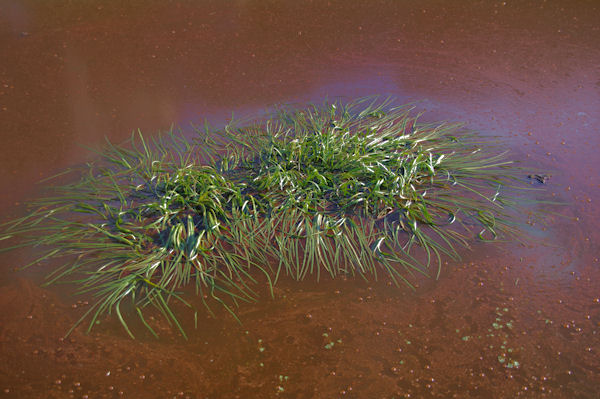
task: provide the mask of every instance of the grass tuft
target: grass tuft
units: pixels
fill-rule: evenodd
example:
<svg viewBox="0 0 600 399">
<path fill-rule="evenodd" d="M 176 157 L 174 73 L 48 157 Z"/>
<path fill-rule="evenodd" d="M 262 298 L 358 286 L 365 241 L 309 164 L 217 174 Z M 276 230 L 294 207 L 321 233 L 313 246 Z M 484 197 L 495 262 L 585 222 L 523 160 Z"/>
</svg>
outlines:
<svg viewBox="0 0 600 399">
<path fill-rule="evenodd" d="M 185 332 L 172 309 L 173 300 L 191 306 L 180 293 L 182 287 L 193 286 L 200 297 L 211 297 L 231 311 L 241 301 L 253 301 L 257 295 L 252 289 L 258 275 L 264 275 L 271 289 L 283 273 L 300 281 L 310 275 L 350 275 L 376 279 L 383 273 L 398 285 L 410 285 L 414 274 L 439 275 L 443 258 L 459 258 L 459 248 L 468 247 L 472 239 L 490 240 L 520 236 L 514 217 L 519 192 L 523 192 L 522 173 L 490 140 L 463 129 L 459 124 L 422 124 L 409 108 L 371 98 L 348 104 L 335 103 L 298 109 L 283 107 L 261 122 L 239 127 L 232 122 L 219 132 L 205 126 L 192 140 L 170 133 L 148 142 L 139 132 L 123 145 L 106 144 L 99 161 L 78 168 L 74 182 L 54 188 L 52 194 L 32 202 L 30 214 L 2 226 L 1 242 L 21 241 L 2 250 L 24 247 L 44 247 L 42 254 L 29 265 L 51 258 L 62 258 L 63 266 L 51 272 L 47 282 L 70 281 L 78 285 L 78 292 L 92 294 L 97 300 L 76 325 L 88 319 L 88 332 L 102 315 L 114 313 L 130 336 L 134 336 L 126 320 L 134 312 L 153 335 L 157 335 L 144 317 L 144 308 L 154 306 L 185 336 Z"/>
</svg>

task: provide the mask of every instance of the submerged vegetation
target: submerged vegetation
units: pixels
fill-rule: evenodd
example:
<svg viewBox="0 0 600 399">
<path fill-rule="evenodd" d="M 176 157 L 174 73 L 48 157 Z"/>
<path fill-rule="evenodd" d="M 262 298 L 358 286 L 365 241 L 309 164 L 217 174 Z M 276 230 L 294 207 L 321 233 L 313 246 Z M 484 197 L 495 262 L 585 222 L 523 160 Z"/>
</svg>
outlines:
<svg viewBox="0 0 600 399">
<path fill-rule="evenodd" d="M 296 109 L 282 107 L 264 120 L 238 127 L 233 121 L 222 130 L 196 129 L 197 137 L 187 138 L 171 133 L 149 141 L 140 134 L 121 147 L 108 143 L 99 160 L 79 168 L 76 181 L 52 189 L 52 194 L 32 202 L 30 214 L 4 225 L 1 240 L 18 239 L 12 247 L 41 247 L 43 252 L 32 264 L 51 258 L 61 258 L 63 266 L 51 272 L 48 282 L 71 281 L 79 286 L 79 293 L 91 293 L 97 300 L 79 322 L 88 319 L 90 329 L 102 314 L 113 313 L 133 338 L 126 316 L 133 311 L 155 336 L 143 314 L 148 305 L 156 307 L 186 336 L 172 308 L 173 300 L 188 304 L 180 289 L 191 285 L 200 298 L 220 302 L 234 314 L 233 305 L 257 298 L 251 286 L 263 277 L 271 288 L 283 274 L 299 280 L 311 275 L 354 275 L 374 279 L 383 273 L 398 285 L 410 285 L 414 274 L 438 275 L 444 257 L 458 258 L 457 248 L 467 247 L 472 239 L 490 240 L 519 233 L 510 217 L 515 208 L 514 188 L 525 187 L 519 181 L 521 172 L 493 145 L 493 141 L 464 130 L 460 125 L 420 123 L 407 106 L 394 107 L 391 102 L 368 99 L 345 105 L 339 103 Z"/>
</svg>

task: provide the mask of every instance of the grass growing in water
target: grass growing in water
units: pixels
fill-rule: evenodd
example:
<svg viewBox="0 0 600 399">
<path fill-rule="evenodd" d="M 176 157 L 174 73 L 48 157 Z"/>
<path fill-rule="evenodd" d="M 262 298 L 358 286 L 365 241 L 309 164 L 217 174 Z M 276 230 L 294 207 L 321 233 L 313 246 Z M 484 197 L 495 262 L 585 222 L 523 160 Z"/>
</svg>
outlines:
<svg viewBox="0 0 600 399">
<path fill-rule="evenodd" d="M 82 293 L 91 293 L 98 299 L 77 324 L 89 317 L 89 328 L 105 313 L 115 313 L 129 335 L 133 336 L 122 307 L 125 300 L 151 332 L 156 335 L 144 317 L 144 307 L 155 306 L 186 336 L 170 304 L 174 300 L 188 304 L 177 290 L 192 284 L 200 297 L 210 296 L 231 310 L 239 302 L 256 299 L 251 286 L 258 274 L 263 274 L 271 287 L 283 272 L 297 279 L 324 272 L 332 276 L 347 274 L 376 278 L 383 271 L 397 284 L 410 284 L 411 274 L 438 274 L 444 257 L 458 258 L 457 247 L 467 247 L 471 238 L 491 239 L 519 233 L 509 215 L 516 205 L 511 197 L 522 173 L 501 153 L 494 153 L 492 141 L 462 130 L 459 125 L 419 123 L 407 107 L 370 99 L 348 104 L 328 104 L 300 109 L 281 108 L 265 121 L 240 128 L 231 122 L 223 131 L 199 130 L 197 139 L 185 139 L 173 134 L 148 142 L 140 135 L 124 146 L 107 145 L 100 161 L 81 168 L 78 181 L 54 189 L 54 195 L 33 202 L 31 214 L 5 225 L 1 239 L 20 237 L 18 246 L 43 247 L 45 252 L 32 264 L 49 258 L 64 257 L 65 265 L 49 275 L 49 283 L 71 279 Z"/>
</svg>

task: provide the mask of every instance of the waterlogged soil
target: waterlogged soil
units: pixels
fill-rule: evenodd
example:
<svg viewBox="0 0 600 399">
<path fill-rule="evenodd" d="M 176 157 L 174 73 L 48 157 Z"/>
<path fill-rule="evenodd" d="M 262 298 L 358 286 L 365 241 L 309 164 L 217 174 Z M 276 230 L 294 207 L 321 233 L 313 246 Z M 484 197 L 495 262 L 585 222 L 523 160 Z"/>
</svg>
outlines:
<svg viewBox="0 0 600 399">
<path fill-rule="evenodd" d="M 413 102 L 425 121 L 462 121 L 482 134 L 500 136 L 513 159 L 520 160 L 525 180 L 530 173 L 548 176 L 543 183 L 532 178 L 531 198 L 564 202 L 563 206 L 540 204 L 536 209 L 549 211 L 538 221 L 523 215 L 532 238 L 524 242 L 476 244 L 457 261 L 447 260 L 438 280 L 421 278 L 415 290 L 392 287 L 388 281 L 366 282 L 354 278 L 296 282 L 283 277 L 276 287 L 273 299 L 259 284 L 260 302 L 240 304 L 237 312 L 241 324 L 214 303 L 214 316 L 178 309 L 188 341 L 156 314 L 150 321 L 161 337 L 157 341 L 138 325 L 131 326 L 139 339 L 132 341 L 113 316 L 102 319 L 88 335 L 83 325 L 65 339 L 64 335 L 89 307 L 94 298 L 72 296 L 71 286 L 42 287 L 43 275 L 56 265 L 44 264 L 25 271 L 14 271 L 29 260 L 27 251 L 0 254 L 0 398 L 404 398 L 448 397 L 469 398 L 597 398 L 600 394 L 600 235 L 595 227 L 599 215 L 600 119 L 600 8 L 596 1 L 321 1 L 268 2 L 262 1 L 146 2 L 39 2 L 0 2 L 0 188 L 0 220 L 21 215 L 24 201 L 40 191 L 36 181 L 96 156 L 84 147 L 100 145 L 106 136 L 119 143 L 138 128 L 150 136 L 175 124 L 185 127 L 204 118 L 221 127 L 232 114 L 243 116 L 258 113 L 274 103 L 300 103 L 378 94 L 395 96 L 400 103 Z"/>
</svg>

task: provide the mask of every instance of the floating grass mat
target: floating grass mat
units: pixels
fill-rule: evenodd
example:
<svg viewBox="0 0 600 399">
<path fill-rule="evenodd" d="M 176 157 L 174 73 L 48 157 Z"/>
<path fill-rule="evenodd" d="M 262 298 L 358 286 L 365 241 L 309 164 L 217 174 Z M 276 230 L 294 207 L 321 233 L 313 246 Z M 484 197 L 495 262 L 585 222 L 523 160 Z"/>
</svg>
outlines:
<svg viewBox="0 0 600 399">
<path fill-rule="evenodd" d="M 520 171 L 494 144 L 494 140 L 464 130 L 460 125 L 420 123 L 409 107 L 371 98 L 344 105 L 339 103 L 295 109 L 283 106 L 259 122 L 241 125 L 231 122 L 223 130 L 197 129 L 194 139 L 170 133 L 149 141 L 139 134 L 123 145 L 108 144 L 98 160 L 73 171 L 79 176 L 68 184 L 51 188 L 52 194 L 32 202 L 29 215 L 4 225 L 1 240 L 19 239 L 13 247 L 41 247 L 41 254 L 31 265 L 52 258 L 61 258 L 63 265 L 48 276 L 48 282 L 69 281 L 79 286 L 78 292 L 91 294 L 97 299 L 77 324 L 88 319 L 90 329 L 103 314 L 115 314 L 129 335 L 134 336 L 126 320 L 133 311 L 155 336 L 144 316 L 144 309 L 150 305 L 159 309 L 170 323 L 186 335 L 171 307 L 174 300 L 191 306 L 181 294 L 182 287 L 193 286 L 200 299 L 220 302 L 235 315 L 234 310 L 240 301 L 252 301 L 258 296 L 252 288 L 261 274 L 271 288 L 283 273 L 300 281 L 310 275 L 350 275 L 376 279 L 382 273 L 399 286 L 410 285 L 415 274 L 439 276 L 443 258 L 458 258 L 458 248 L 468 247 L 472 239 L 490 240 L 519 235 L 514 216 L 518 191 L 525 188 Z"/>
</svg>

